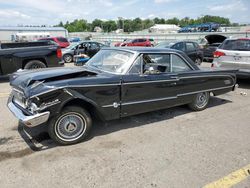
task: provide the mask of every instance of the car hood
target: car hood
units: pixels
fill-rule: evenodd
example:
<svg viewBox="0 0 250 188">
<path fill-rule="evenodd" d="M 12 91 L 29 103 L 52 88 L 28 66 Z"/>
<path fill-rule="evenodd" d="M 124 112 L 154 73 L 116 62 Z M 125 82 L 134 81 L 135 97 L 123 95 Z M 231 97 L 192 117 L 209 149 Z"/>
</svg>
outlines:
<svg viewBox="0 0 250 188">
<path fill-rule="evenodd" d="M 50 82 L 62 80 L 65 80 L 74 78 L 88 76 L 95 75 L 99 74 L 96 71 L 81 67 L 70 67 L 66 68 L 56 68 L 46 69 L 40 70 L 42 69 L 36 70 L 28 70 L 17 72 L 11 75 L 10 78 L 10 85 L 14 87 L 19 88 L 23 90 L 28 87 L 31 86 L 31 87 L 35 85 L 36 84 Z"/>
</svg>

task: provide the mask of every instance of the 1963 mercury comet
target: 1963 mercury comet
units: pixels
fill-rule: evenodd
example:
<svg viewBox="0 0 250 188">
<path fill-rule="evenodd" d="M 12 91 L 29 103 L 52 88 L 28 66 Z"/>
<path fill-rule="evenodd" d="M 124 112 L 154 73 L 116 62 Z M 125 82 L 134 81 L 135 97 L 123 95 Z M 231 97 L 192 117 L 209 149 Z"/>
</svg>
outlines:
<svg viewBox="0 0 250 188">
<path fill-rule="evenodd" d="M 179 51 L 155 48 L 109 48 L 100 50 L 84 67 L 62 68 L 19 72 L 12 75 L 10 84 L 13 88 L 12 93 L 8 101 L 8 107 L 19 120 L 29 127 L 33 127 L 42 124 L 48 127 L 49 134 L 53 140 L 60 144 L 65 145 L 77 143 L 83 140 L 91 129 L 93 116 L 97 116 L 104 120 L 109 120 L 180 105 L 188 104 L 190 108 L 197 111 L 205 109 L 208 105 L 210 94 L 217 95 L 225 93 L 234 90 L 236 82 L 235 71 L 231 70 L 201 70 L 183 53 Z"/>
</svg>

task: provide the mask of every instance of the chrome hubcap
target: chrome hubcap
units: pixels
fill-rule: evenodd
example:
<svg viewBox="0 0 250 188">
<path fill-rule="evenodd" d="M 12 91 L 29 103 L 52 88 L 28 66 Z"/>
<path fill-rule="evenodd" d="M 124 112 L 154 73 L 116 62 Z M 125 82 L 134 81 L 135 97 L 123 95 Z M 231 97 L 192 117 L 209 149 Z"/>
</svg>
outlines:
<svg viewBox="0 0 250 188">
<path fill-rule="evenodd" d="M 196 103 L 199 108 L 203 108 L 207 103 L 208 99 L 208 93 L 201 93 L 199 94 L 198 94 L 196 99 Z"/>
<path fill-rule="evenodd" d="M 201 60 L 198 58 L 199 59 L 195 59 L 197 60 L 195 61 L 197 65 L 200 65 L 201 64 Z"/>
<path fill-rule="evenodd" d="M 71 56 L 67 55 L 65 57 L 65 61 L 67 62 L 71 62 L 72 59 Z"/>
<path fill-rule="evenodd" d="M 86 122 L 84 118 L 81 114 L 75 113 L 69 113 L 67 114 L 66 114 L 61 118 L 57 121 L 55 129 L 57 136 L 61 139 L 65 141 L 72 141 L 77 139 L 81 137 L 84 133 L 86 129 Z"/>
</svg>

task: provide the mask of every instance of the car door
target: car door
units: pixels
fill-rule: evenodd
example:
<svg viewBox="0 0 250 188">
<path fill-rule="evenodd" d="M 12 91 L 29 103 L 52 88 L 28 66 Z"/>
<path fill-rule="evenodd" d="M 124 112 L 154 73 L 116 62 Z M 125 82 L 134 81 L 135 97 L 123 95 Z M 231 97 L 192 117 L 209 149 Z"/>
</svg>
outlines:
<svg viewBox="0 0 250 188">
<path fill-rule="evenodd" d="M 98 44 L 94 42 L 91 42 L 89 47 L 88 50 L 88 56 L 92 57 L 93 56 L 100 50 L 100 48 Z"/>
<path fill-rule="evenodd" d="M 121 115 L 122 117 L 165 108 L 174 105 L 174 102 L 177 97 L 176 86 L 178 81 L 178 77 L 175 73 L 171 73 L 171 63 L 170 54 L 166 53 L 162 54 L 152 54 L 141 54 L 136 60 L 133 65 L 128 74 L 123 75 L 122 79 L 121 98 Z"/>
<path fill-rule="evenodd" d="M 191 59 L 195 62 L 195 60 L 196 60 L 198 55 L 197 54 L 196 48 L 195 47 L 193 43 L 191 42 L 185 42 L 185 52 L 190 58 Z"/>
<path fill-rule="evenodd" d="M 89 43 L 81 43 L 76 46 L 75 55 L 82 54 L 87 54 L 87 49 L 89 45 Z"/>
</svg>

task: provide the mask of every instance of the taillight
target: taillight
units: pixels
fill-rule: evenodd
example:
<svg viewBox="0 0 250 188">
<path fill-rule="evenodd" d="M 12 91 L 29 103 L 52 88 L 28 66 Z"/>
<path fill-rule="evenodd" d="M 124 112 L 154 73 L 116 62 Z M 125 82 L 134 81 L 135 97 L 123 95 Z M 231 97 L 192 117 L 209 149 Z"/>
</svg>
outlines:
<svg viewBox="0 0 250 188">
<path fill-rule="evenodd" d="M 57 51 L 57 56 L 60 60 L 62 57 L 62 53 L 61 48 L 58 48 Z"/>
<path fill-rule="evenodd" d="M 225 55 L 225 53 L 219 51 L 215 51 L 213 54 L 214 58 L 218 58 Z"/>
</svg>

